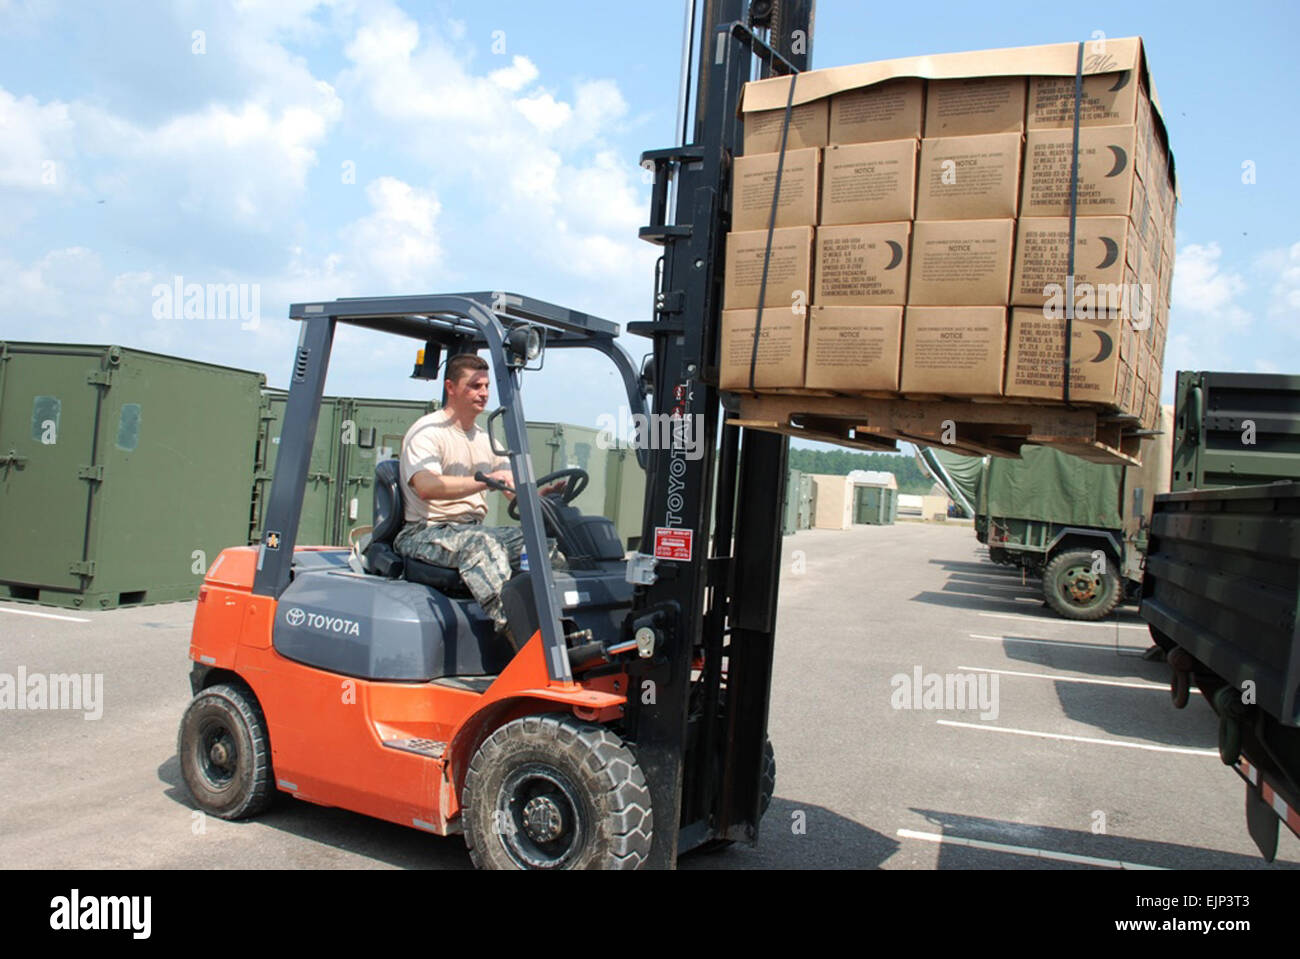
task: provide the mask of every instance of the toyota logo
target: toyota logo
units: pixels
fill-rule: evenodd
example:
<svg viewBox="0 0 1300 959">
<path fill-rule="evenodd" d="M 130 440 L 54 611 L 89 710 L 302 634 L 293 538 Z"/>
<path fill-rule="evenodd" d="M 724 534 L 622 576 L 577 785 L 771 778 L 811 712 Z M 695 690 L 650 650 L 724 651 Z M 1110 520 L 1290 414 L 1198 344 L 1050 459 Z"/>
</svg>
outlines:
<svg viewBox="0 0 1300 959">
<path fill-rule="evenodd" d="M 285 617 L 288 624 L 295 627 L 300 625 L 305 621 L 306 615 L 302 609 L 294 607 L 288 610 Z"/>
</svg>

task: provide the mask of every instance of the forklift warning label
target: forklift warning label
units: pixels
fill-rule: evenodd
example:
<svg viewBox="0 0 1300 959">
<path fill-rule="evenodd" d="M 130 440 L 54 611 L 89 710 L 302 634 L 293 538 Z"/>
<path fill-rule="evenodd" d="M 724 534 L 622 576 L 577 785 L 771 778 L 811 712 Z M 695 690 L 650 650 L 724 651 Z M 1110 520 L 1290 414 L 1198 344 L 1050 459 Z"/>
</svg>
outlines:
<svg viewBox="0 0 1300 959">
<path fill-rule="evenodd" d="M 655 531 L 654 556 L 658 558 L 673 560 L 690 561 L 692 554 L 692 547 L 693 531 L 684 529 L 657 527 Z"/>
</svg>

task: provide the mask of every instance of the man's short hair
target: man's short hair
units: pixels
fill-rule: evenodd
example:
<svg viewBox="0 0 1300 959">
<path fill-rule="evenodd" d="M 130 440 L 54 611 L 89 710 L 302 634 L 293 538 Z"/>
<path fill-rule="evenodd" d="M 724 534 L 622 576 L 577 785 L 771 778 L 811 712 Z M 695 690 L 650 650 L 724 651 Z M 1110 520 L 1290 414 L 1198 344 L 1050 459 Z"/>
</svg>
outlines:
<svg viewBox="0 0 1300 959">
<path fill-rule="evenodd" d="M 489 370 L 489 364 L 481 357 L 474 353 L 463 353 L 452 357 L 446 364 L 446 380 L 458 385 L 462 379 L 472 372 Z"/>
</svg>

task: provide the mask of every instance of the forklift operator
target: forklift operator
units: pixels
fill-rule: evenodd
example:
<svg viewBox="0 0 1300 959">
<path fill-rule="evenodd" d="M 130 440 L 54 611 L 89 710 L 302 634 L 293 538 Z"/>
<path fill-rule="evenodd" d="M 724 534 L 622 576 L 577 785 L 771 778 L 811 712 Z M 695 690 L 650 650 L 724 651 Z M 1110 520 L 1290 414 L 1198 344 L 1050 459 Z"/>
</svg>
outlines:
<svg viewBox="0 0 1300 959">
<path fill-rule="evenodd" d="M 475 599 L 496 625 L 498 632 L 508 635 L 500 594 L 503 585 L 519 567 L 524 541 L 521 529 L 485 526 L 487 486 L 473 478 L 477 470 L 513 488 L 513 477 L 507 460 L 493 453 L 486 430 L 476 425 L 476 419 L 486 410 L 490 381 L 488 363 L 473 353 L 453 356 L 446 364 L 446 407 L 417 419 L 404 436 L 400 460 L 400 472 L 405 524 L 393 542 L 398 554 L 458 570 Z M 560 562 L 551 540 L 552 560 Z"/>
</svg>

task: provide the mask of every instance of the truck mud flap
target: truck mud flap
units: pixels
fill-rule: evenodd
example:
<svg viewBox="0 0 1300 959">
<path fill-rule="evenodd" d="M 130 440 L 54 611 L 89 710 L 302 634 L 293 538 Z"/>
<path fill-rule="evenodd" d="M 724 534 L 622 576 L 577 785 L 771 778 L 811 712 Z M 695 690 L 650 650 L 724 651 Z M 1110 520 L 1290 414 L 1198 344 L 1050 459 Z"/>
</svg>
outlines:
<svg viewBox="0 0 1300 959">
<path fill-rule="evenodd" d="M 1266 861 L 1271 863 L 1275 859 L 1279 838 L 1279 818 L 1269 804 L 1265 802 L 1258 789 L 1248 783 L 1246 789 L 1245 807 L 1247 828 L 1250 836 Z"/>
<path fill-rule="evenodd" d="M 1300 838 L 1300 817 L 1292 806 L 1267 779 L 1260 769 L 1243 757 L 1233 768 L 1244 779 L 1246 786 L 1246 800 L 1245 807 L 1248 832 L 1266 861 L 1273 862 L 1277 851 L 1279 835 L 1279 822 L 1286 824 L 1293 834 Z"/>
</svg>

